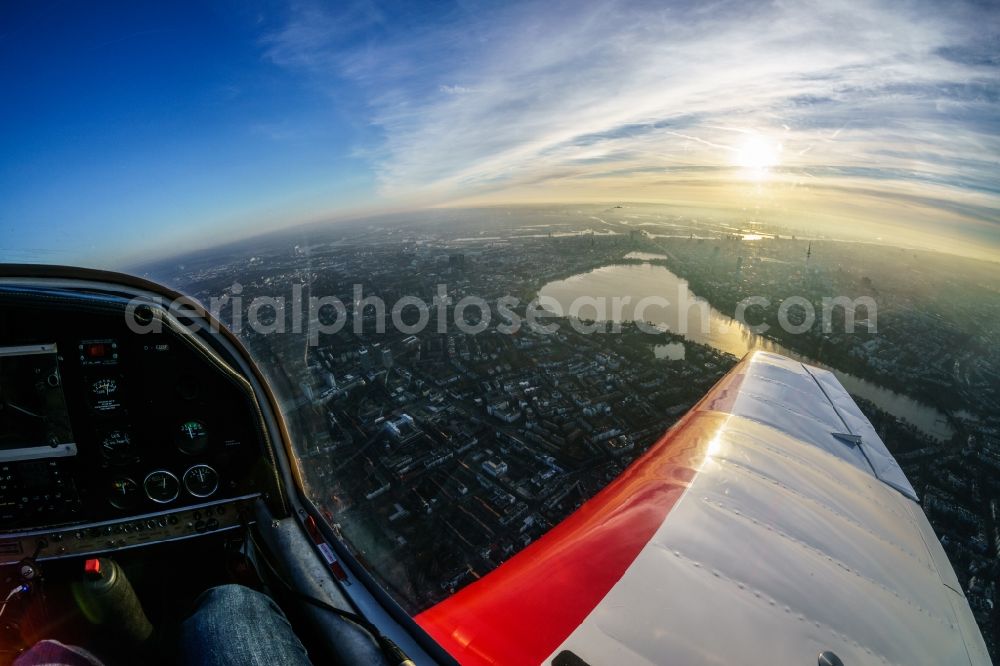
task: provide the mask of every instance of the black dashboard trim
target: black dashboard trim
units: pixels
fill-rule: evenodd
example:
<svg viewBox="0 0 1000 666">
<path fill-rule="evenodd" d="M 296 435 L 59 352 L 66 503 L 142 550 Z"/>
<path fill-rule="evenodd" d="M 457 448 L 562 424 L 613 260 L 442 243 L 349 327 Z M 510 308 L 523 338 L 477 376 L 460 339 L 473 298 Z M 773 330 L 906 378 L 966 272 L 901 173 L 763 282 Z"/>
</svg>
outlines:
<svg viewBox="0 0 1000 666">
<path fill-rule="evenodd" d="M 237 508 L 247 505 L 260 498 L 260 493 L 250 493 L 244 495 L 132 516 L 126 518 L 89 523 L 37 529 L 0 535 L 0 567 L 14 565 L 29 555 L 38 561 L 46 561 L 81 557 L 101 553 L 116 552 L 188 539 L 238 528 L 246 524 L 254 512 L 247 510 L 246 515 Z M 68 536 L 72 538 L 75 534 L 163 518 L 187 516 L 203 511 L 234 506 L 233 517 L 238 518 L 229 525 L 148 541 L 80 549 L 64 552 L 51 552 L 50 548 L 59 548 L 58 544 Z M 23 547 L 25 542 L 34 543 L 35 555 Z M 99 535 L 90 539 L 102 539 L 106 535 Z M 16 544 L 20 547 L 14 549 L 10 547 Z"/>
</svg>

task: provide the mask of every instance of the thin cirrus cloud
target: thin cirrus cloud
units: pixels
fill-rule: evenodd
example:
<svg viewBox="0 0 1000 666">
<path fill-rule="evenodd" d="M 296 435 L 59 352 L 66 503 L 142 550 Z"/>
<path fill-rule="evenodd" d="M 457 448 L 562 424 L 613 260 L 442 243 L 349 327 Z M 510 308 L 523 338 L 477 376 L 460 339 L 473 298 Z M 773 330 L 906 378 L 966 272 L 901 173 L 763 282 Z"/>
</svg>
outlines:
<svg viewBox="0 0 1000 666">
<path fill-rule="evenodd" d="M 734 163 L 748 136 L 761 136 L 779 156 L 756 195 L 786 215 L 823 203 L 835 217 L 833 191 L 907 204 L 915 235 L 941 227 L 1000 246 L 998 60 L 995 36 L 982 29 L 1000 19 L 996 7 L 956 3 L 699 3 L 577 2 L 462 4 L 431 16 L 409 13 L 402 20 L 366 1 L 337 14 L 311 5 L 296 7 L 282 28 L 262 39 L 265 58 L 333 89 L 345 81 L 361 90 L 382 140 L 360 149 L 372 160 L 382 196 L 430 204 L 466 201 L 566 200 L 591 197 L 711 201 L 721 207 L 746 208 L 746 188 L 728 186 L 741 177 Z M 824 196 L 811 200 L 807 193 L 825 189 Z"/>
</svg>

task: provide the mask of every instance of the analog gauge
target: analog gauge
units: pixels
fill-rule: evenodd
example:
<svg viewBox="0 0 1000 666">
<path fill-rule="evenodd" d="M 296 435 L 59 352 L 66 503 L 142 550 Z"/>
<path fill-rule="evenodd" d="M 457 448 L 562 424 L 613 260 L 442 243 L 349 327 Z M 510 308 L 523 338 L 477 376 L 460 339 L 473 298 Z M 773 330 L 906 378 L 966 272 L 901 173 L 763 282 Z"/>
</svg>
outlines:
<svg viewBox="0 0 1000 666">
<path fill-rule="evenodd" d="M 110 396 L 116 393 L 118 389 L 118 385 L 115 379 L 109 378 L 102 378 L 93 382 L 91 386 L 91 390 L 94 396 L 101 397 L 105 397 Z"/>
<path fill-rule="evenodd" d="M 171 502 L 178 497 L 179 491 L 179 482 L 176 476 L 169 472 L 164 470 L 158 470 L 149 474 L 145 479 L 143 484 L 147 496 L 155 502 L 163 504 Z"/>
<path fill-rule="evenodd" d="M 116 429 L 107 433 L 101 443 L 101 452 L 106 461 L 113 463 L 121 463 L 126 462 L 134 458 L 134 447 L 128 432 L 120 429 Z"/>
<path fill-rule="evenodd" d="M 181 452 L 191 455 L 202 453 L 208 446 L 208 432 L 205 426 L 201 421 L 195 420 L 190 420 L 182 423 L 178 428 L 176 435 L 176 444 Z"/>
<path fill-rule="evenodd" d="M 192 496 L 203 498 L 210 496 L 217 490 L 219 481 L 218 474 L 211 466 L 200 464 L 192 467 L 185 472 L 183 476 L 183 482 L 186 489 Z"/>
<path fill-rule="evenodd" d="M 127 477 L 117 477 L 112 480 L 108 491 L 111 504 L 120 509 L 128 509 L 134 507 L 139 497 L 139 488 L 135 481 Z"/>
<path fill-rule="evenodd" d="M 89 387 L 91 407 L 97 412 L 106 414 L 118 411 L 121 407 L 119 400 L 120 386 L 118 380 L 114 378 L 106 377 L 91 381 Z"/>
</svg>

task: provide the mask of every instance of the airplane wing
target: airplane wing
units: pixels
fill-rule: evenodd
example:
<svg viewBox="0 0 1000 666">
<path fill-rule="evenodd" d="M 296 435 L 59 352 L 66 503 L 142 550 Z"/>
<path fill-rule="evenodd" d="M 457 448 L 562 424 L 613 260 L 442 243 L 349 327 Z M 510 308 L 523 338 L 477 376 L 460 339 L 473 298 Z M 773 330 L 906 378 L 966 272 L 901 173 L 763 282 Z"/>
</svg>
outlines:
<svg viewBox="0 0 1000 666">
<path fill-rule="evenodd" d="M 919 505 L 913 488 L 866 418 L 831 373 L 768 352 L 751 353 L 622 475 L 556 527 L 493 572 L 419 615 L 416 621 L 462 664 L 549 664 L 567 666 L 622 664 L 990 664 L 987 650 L 952 567 Z"/>
</svg>

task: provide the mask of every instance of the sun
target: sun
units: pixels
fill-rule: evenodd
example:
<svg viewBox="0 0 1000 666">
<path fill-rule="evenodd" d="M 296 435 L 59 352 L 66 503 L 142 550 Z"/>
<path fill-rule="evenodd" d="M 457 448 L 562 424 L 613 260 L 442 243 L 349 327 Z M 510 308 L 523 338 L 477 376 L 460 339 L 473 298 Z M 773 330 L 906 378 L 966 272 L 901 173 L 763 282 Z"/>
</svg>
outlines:
<svg viewBox="0 0 1000 666">
<path fill-rule="evenodd" d="M 782 148 L 781 144 L 757 134 L 752 134 L 747 136 L 741 145 L 733 149 L 732 165 L 744 168 L 752 178 L 762 178 L 769 169 L 778 165 Z"/>
</svg>

